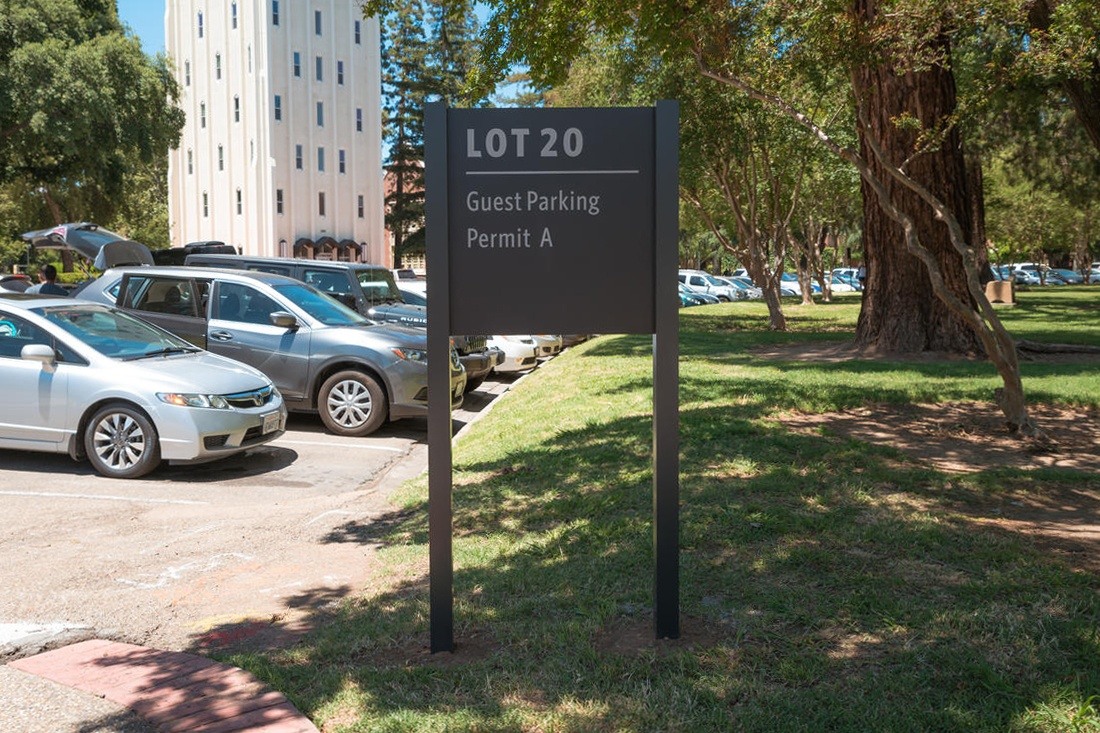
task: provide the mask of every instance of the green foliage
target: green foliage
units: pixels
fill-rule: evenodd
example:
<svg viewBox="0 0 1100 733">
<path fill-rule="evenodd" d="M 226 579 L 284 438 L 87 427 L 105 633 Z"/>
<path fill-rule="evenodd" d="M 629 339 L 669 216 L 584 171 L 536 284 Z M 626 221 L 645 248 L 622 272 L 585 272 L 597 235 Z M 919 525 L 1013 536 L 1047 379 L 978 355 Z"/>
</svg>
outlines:
<svg viewBox="0 0 1100 733">
<path fill-rule="evenodd" d="M 470 1 L 446 2 L 442 0 L 396 0 L 387 4 L 382 20 L 383 140 L 389 151 L 385 166 L 387 181 L 385 202 L 387 227 L 394 236 L 394 263 L 400 265 L 405 254 L 423 252 L 425 247 L 423 162 L 424 158 L 424 107 L 429 100 L 443 100 L 450 106 L 461 106 L 470 102 L 464 91 L 464 80 L 473 61 L 476 22 Z M 369 6 L 363 12 L 373 12 Z"/>
<path fill-rule="evenodd" d="M 1096 470 L 970 466 L 972 473 L 943 472 L 888 445 L 847 438 L 828 422 L 800 423 L 799 412 L 842 414 L 872 404 L 990 399 L 996 380 L 987 364 L 964 360 L 895 362 L 865 359 L 840 362 L 761 356 L 762 349 L 850 339 L 859 305 L 852 301 L 792 312 L 790 334 L 769 333 L 763 308 L 739 302 L 684 310 L 680 322 L 680 560 L 683 637 L 675 642 L 652 639 L 652 344 L 648 336 L 604 336 L 565 353 L 512 387 L 508 395 L 456 438 L 454 449 L 454 582 L 456 653 L 428 655 L 428 500 L 424 477 L 405 485 L 388 513 L 338 525 L 323 541 L 360 544 L 375 553 L 366 589 L 307 618 L 314 630 L 287 649 L 236 655 L 232 660 L 282 691 L 324 731 L 769 732 L 959 731 L 1053 733 L 1095 730 L 1100 671 L 1100 581 L 1072 566 L 1074 544 L 1051 550 L 1007 521 L 1022 503 L 1064 513 L 1066 498 L 1100 489 Z M 1064 289 L 1026 292 L 1005 319 L 1018 336 L 1043 336 L 1069 310 L 1087 343 L 1100 344 L 1100 315 L 1093 291 Z M 1100 379 L 1090 364 L 1029 364 L 1025 368 L 1051 403 L 1100 405 Z M 930 428 L 911 438 L 919 444 L 941 439 Z"/>
<path fill-rule="evenodd" d="M 91 219 L 108 220 L 118 205 L 127 180 L 139 165 L 151 163 L 177 144 L 183 124 L 183 112 L 174 105 L 179 93 L 163 55 L 151 59 L 142 52 L 138 40 L 125 34 L 112 3 L 105 0 L 34 0 L 14 3 L 6 0 L 0 13 L 0 185 L 11 186 L 17 195 L 35 193 L 43 197 L 51 218 L 33 223 L 39 226 L 50 221 Z"/>
</svg>

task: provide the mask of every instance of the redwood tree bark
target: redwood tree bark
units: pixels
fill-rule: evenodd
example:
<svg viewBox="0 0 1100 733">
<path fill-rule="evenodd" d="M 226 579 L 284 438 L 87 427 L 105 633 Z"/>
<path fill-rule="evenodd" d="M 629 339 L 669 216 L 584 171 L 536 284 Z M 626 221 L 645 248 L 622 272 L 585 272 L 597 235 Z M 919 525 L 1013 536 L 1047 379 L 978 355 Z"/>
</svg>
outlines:
<svg viewBox="0 0 1100 733">
<path fill-rule="evenodd" d="M 862 181 L 866 277 L 863 304 L 856 328 L 856 346 L 872 351 L 905 353 L 939 351 L 962 354 L 984 354 L 982 343 L 971 327 L 934 296 L 925 266 L 907 250 L 902 227 L 883 211 L 873 190 Z M 937 220 L 931 207 L 892 178 L 877 161 L 865 138 L 873 134 L 893 164 L 900 166 L 914 154 L 919 132 L 895 122 L 907 115 L 920 121 L 922 128 L 937 128 L 956 110 L 956 88 L 952 70 L 937 64 L 919 72 L 898 75 L 887 61 L 879 65 L 857 68 L 852 75 L 853 88 L 865 111 L 869 130 L 859 127 L 861 153 L 879 179 L 884 182 L 891 199 L 915 220 L 920 241 L 935 255 L 949 289 L 971 305 L 962 258 L 951 243 L 946 225 Z M 954 126 L 937 148 L 917 155 L 904 166 L 907 174 L 949 205 L 969 237 L 984 228 L 972 219 L 981 209 L 981 191 L 971 191 L 962 141 Z M 856 17 L 869 26 L 874 25 L 878 0 L 853 0 Z M 946 38 L 941 38 L 945 57 L 949 57 Z"/>
</svg>

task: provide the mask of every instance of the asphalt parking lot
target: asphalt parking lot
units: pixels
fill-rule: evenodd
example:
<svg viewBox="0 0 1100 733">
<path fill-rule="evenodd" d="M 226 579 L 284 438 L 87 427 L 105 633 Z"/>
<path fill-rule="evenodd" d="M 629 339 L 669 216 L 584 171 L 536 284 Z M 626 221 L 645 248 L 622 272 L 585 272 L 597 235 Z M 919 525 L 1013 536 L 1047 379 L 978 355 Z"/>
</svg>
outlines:
<svg viewBox="0 0 1100 733">
<path fill-rule="evenodd" d="M 388 492 L 426 467 L 427 420 L 415 419 L 390 423 L 367 438 L 343 438 L 326 433 L 317 417 L 292 415 L 284 437 L 244 455 L 197 466 L 163 466 L 142 480 L 110 480 L 65 456 L 0 450 L 0 588 L 0 657 L 12 658 L 80 639 L 98 637 L 175 650 L 200 649 L 221 645 L 227 630 L 257 621 L 293 623 L 296 614 L 330 605 L 359 589 L 374 569 L 370 523 L 389 510 Z M 510 386 L 512 379 L 486 382 L 454 416 L 456 430 L 472 420 Z"/>
</svg>

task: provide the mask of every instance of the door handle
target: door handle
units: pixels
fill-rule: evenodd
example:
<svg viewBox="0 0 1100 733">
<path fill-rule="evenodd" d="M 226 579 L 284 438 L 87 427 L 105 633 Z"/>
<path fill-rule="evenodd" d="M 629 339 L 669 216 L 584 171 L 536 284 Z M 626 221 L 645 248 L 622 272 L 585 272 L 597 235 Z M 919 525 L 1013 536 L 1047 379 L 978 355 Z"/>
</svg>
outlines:
<svg viewBox="0 0 1100 733">
<path fill-rule="evenodd" d="M 233 339 L 233 334 L 227 331 L 222 330 L 210 333 L 210 338 L 219 341 L 229 341 Z"/>
</svg>

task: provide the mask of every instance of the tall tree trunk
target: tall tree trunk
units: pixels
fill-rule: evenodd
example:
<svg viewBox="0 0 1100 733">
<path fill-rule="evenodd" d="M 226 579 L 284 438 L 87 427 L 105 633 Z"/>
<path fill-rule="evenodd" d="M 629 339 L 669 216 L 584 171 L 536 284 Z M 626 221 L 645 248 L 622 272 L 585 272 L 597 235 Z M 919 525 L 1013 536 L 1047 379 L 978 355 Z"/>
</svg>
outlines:
<svg viewBox="0 0 1100 733">
<path fill-rule="evenodd" d="M 970 190 L 962 143 L 954 126 L 938 147 L 915 156 L 918 131 L 897 126 L 896 120 L 908 116 L 918 119 L 924 129 L 937 129 L 956 111 L 956 89 L 952 71 L 940 65 L 899 76 L 889 64 L 859 67 L 852 75 L 854 91 L 867 110 L 869 131 L 860 126 L 860 150 L 876 177 L 884 183 L 892 201 L 914 218 L 920 242 L 934 254 L 948 288 L 972 306 L 961 257 L 950 241 L 949 233 L 930 206 L 891 177 L 868 148 L 867 134 L 874 135 L 889 159 L 943 202 L 955 213 L 968 237 L 975 232 L 971 212 L 975 210 L 974 197 L 981 194 Z M 874 351 L 906 353 L 932 351 L 966 354 L 985 353 L 979 338 L 963 319 L 933 295 L 927 270 L 916 256 L 907 251 L 902 227 L 882 209 L 877 196 L 866 180 L 862 180 L 866 276 L 863 304 L 856 328 L 856 346 Z M 873 26 L 878 0 L 854 0 L 855 13 L 862 22 Z"/>
</svg>

